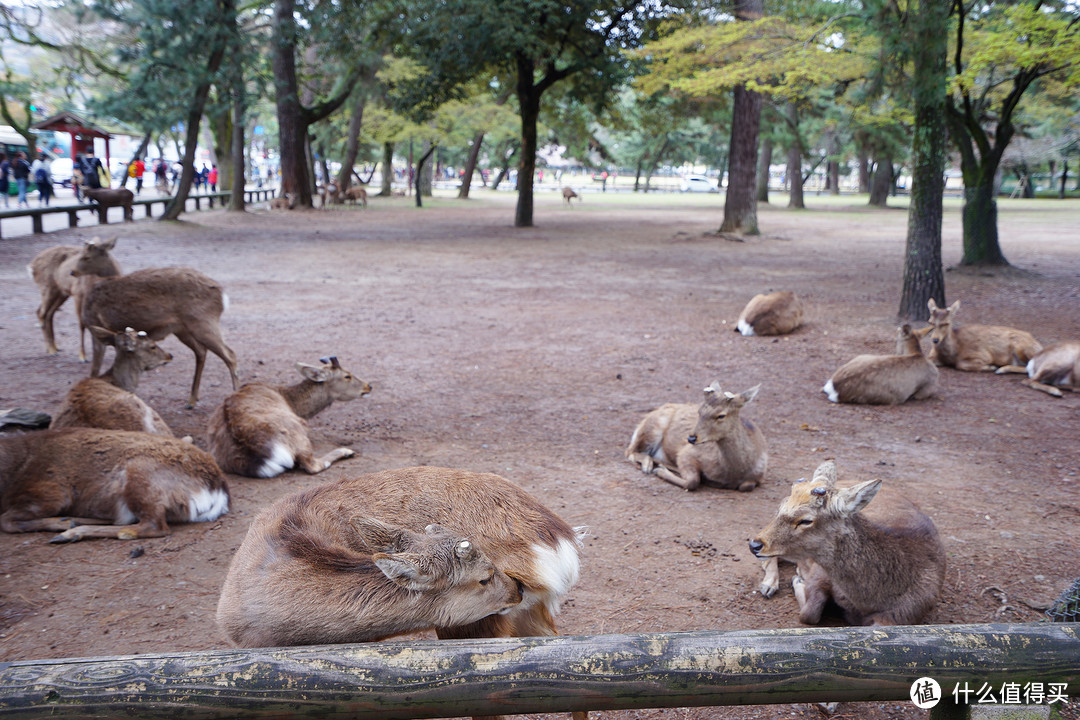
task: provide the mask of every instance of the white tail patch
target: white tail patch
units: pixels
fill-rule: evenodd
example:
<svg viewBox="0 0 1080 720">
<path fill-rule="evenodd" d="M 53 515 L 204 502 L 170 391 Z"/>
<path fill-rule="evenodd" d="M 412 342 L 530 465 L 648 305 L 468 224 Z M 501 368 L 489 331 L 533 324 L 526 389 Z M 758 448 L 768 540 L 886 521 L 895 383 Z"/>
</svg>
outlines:
<svg viewBox="0 0 1080 720">
<path fill-rule="evenodd" d="M 527 590 L 521 605 L 526 608 L 538 602 L 543 602 L 552 616 L 558 612 L 560 600 L 565 596 L 579 579 L 580 571 L 580 563 L 577 544 L 563 538 L 556 547 L 537 544 L 532 547 L 534 555 L 534 575 L 538 582 L 546 590 L 541 595 Z"/>
<path fill-rule="evenodd" d="M 28 264 L 26 267 L 27 273 L 30 279 L 34 280 L 33 270 L 32 265 Z"/>
<path fill-rule="evenodd" d="M 1026 367 L 1026 371 L 1029 378 L 1034 378 L 1036 370 L 1034 364 L 1034 359 L 1027 361 Z"/>
<path fill-rule="evenodd" d="M 834 387 L 831 378 L 825 385 L 821 390 L 827 395 L 829 400 L 834 403 L 839 403 L 839 397 L 837 392 Z"/>
<path fill-rule="evenodd" d="M 115 525 L 128 525 L 133 524 L 138 520 L 134 514 L 123 499 L 119 499 L 117 502 L 116 511 L 114 522 Z"/>
<path fill-rule="evenodd" d="M 146 404 L 143 416 L 143 424 L 145 432 L 152 433 L 157 432 L 154 420 L 154 411 Z"/>
<path fill-rule="evenodd" d="M 189 522 L 206 522 L 215 520 L 228 511 L 229 507 L 229 498 L 227 493 L 222 489 L 212 490 L 204 488 L 192 494 L 189 501 Z"/>
<path fill-rule="evenodd" d="M 223 310 L 228 310 L 230 305 L 230 301 L 227 293 L 222 292 Z"/>
<path fill-rule="evenodd" d="M 273 444 L 270 455 L 256 473 L 258 477 L 267 478 L 274 477 L 289 469 L 293 469 L 295 462 L 295 457 L 291 451 L 282 443 L 278 442 Z"/>
<path fill-rule="evenodd" d="M 754 336 L 755 334 L 753 327 L 743 319 L 740 319 L 737 324 L 737 328 L 740 333 L 744 336 Z"/>
</svg>

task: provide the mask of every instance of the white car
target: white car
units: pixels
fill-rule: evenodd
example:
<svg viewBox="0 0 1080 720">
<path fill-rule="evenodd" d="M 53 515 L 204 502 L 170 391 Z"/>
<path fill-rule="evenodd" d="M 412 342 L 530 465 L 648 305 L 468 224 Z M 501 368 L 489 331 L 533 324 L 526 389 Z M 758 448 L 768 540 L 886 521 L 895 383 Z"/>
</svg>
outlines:
<svg viewBox="0 0 1080 720">
<path fill-rule="evenodd" d="M 691 175 L 683 178 L 680 184 L 680 192 L 695 192 L 718 193 L 719 189 L 713 180 L 704 176 Z"/>
<path fill-rule="evenodd" d="M 50 166 L 52 178 L 54 183 L 66 187 L 70 187 L 73 174 L 73 161 L 69 158 L 57 158 L 51 162 Z"/>
</svg>

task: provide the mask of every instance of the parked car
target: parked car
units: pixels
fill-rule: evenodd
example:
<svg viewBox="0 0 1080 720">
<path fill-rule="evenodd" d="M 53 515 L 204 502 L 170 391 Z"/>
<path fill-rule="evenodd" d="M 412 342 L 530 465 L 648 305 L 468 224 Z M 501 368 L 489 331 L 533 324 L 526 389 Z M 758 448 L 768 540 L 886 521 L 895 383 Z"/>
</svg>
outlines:
<svg viewBox="0 0 1080 720">
<path fill-rule="evenodd" d="M 695 192 L 718 193 L 719 189 L 713 180 L 704 176 L 691 175 L 683 177 L 680 186 L 680 192 Z"/>
<path fill-rule="evenodd" d="M 70 188 L 72 183 L 73 171 L 73 162 L 71 158 L 57 158 L 51 162 L 51 173 L 54 184 L 58 184 L 66 188 Z"/>
</svg>

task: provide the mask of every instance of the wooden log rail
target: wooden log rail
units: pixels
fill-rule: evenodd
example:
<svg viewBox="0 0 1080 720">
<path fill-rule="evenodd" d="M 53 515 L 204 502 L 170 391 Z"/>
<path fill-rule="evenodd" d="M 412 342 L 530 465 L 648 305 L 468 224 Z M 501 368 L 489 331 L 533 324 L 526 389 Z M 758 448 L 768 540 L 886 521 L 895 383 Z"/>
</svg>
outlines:
<svg viewBox="0 0 1080 720">
<path fill-rule="evenodd" d="M 122 717 L 157 718 L 319 718 L 390 719 L 645 708 L 843 701 L 907 701 L 914 680 L 933 677 L 950 699 L 955 684 L 1060 683 L 1080 695 L 1080 623 L 828 628 L 443 641 L 390 641 L 371 644 L 153 654 L 121 657 L 0 662 L 0 718 Z"/>
<path fill-rule="evenodd" d="M 32 233 L 39 234 L 43 232 L 43 215 L 66 213 L 68 217 L 68 228 L 78 227 L 77 212 L 88 210 L 95 213 L 97 206 L 92 204 L 66 204 L 43 207 L 0 211 L 0 220 L 25 217 L 31 217 Z M 209 208 L 213 208 L 216 202 L 224 205 L 229 201 L 230 192 L 192 194 L 188 196 L 187 201 L 194 201 L 195 210 L 201 210 L 203 200 L 207 202 Z M 167 204 L 173 199 L 169 195 L 150 198 L 141 198 L 134 200 L 133 207 L 145 206 L 145 217 L 152 217 L 152 206 L 160 203 L 162 214 Z M 261 189 L 259 190 L 245 190 L 245 202 L 249 204 L 273 198 L 276 194 L 274 189 Z M 99 224 L 108 224 L 107 213 L 104 218 L 99 215 Z M 2 222 L 0 222 L 0 237 L 2 237 Z M 122 208 L 115 211 L 122 213 Z"/>
</svg>

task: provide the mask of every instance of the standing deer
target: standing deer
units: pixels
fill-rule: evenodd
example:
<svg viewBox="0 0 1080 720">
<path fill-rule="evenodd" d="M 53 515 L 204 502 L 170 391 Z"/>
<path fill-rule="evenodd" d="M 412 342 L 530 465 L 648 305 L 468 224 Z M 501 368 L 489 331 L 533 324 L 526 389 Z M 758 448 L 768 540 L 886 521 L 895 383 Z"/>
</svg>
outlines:
<svg viewBox="0 0 1080 720">
<path fill-rule="evenodd" d="M 107 213 L 109 208 L 116 206 L 123 208 L 124 221 L 133 222 L 133 210 L 134 192 L 125 188 L 91 188 L 83 185 L 82 190 L 84 196 L 95 203 L 100 223 L 107 223 Z"/>
<path fill-rule="evenodd" d="M 98 278 L 89 276 L 119 276 L 122 270 L 110 253 L 116 242 L 116 237 L 103 241 L 96 237 L 81 246 L 58 246 L 46 249 L 33 258 L 27 269 L 30 276 L 38 286 L 41 294 L 41 304 L 36 312 L 38 321 L 42 329 L 48 354 L 54 354 L 58 352 L 54 337 L 54 316 L 69 296 L 73 298 L 76 317 L 79 324 L 80 343 L 79 356 L 80 361 L 86 360 L 83 338 L 82 306 L 86 293 Z M 85 276 L 77 277 L 72 272 L 78 263 L 87 269 Z"/>
<path fill-rule="evenodd" d="M 688 490 L 695 490 L 702 482 L 723 488 L 750 491 L 759 485 L 766 470 L 768 457 L 765 437 L 754 423 L 741 417 L 741 410 L 758 395 L 760 384 L 739 394 L 721 391 L 718 380 L 704 390 L 704 402 L 699 406 L 688 404 L 666 404 L 649 413 L 637 426 L 625 453 L 627 458 L 640 465 L 643 472 L 655 474 L 666 481 Z"/>
<path fill-rule="evenodd" d="M 562 187 L 562 195 L 567 205 L 572 205 L 572 199 L 577 198 L 580 203 L 581 198 L 572 188 L 568 187 Z"/>
<path fill-rule="evenodd" d="M 847 362 L 835 372 L 822 389 L 830 401 L 836 403 L 882 404 L 900 404 L 912 398 L 924 399 L 936 393 L 939 371 L 922 353 L 919 339 L 907 323 L 897 329 L 897 349 L 895 355 L 860 355 Z"/>
<path fill-rule="evenodd" d="M 358 201 L 362 204 L 362 207 L 367 208 L 368 202 L 366 189 L 359 186 L 353 186 L 345 190 L 343 194 L 344 199 L 354 204 Z"/>
<path fill-rule="evenodd" d="M 255 518 L 227 573 L 217 611 L 217 622 L 231 642 L 243 647 L 365 642 L 433 627 L 439 638 L 514 637 L 557 634 L 553 616 L 579 576 L 578 533 L 524 490 L 500 476 L 434 467 L 415 467 L 347 478 L 282 498 Z"/>
<path fill-rule="evenodd" d="M 1017 372 L 1024 372 L 1030 377 L 1021 384 L 1057 397 L 1063 397 L 1062 389 L 1073 391 L 1080 390 L 1080 342 L 1062 342 L 1047 346 L 1034 355 L 1025 367 L 1007 366 L 999 368 L 996 373 Z"/>
<path fill-rule="evenodd" d="M 939 309 L 932 297 L 928 302 L 930 328 L 920 330 L 920 335 L 929 334 L 933 347 L 929 356 L 934 363 L 965 371 L 993 371 L 1002 366 L 1024 366 L 1042 347 L 1029 332 L 1001 326 L 973 325 L 954 327 L 954 318 L 960 306 L 960 301 L 955 301 L 948 309 Z"/>
<path fill-rule="evenodd" d="M 846 488 L 837 487 L 836 463 L 830 460 L 818 466 L 811 481 L 797 481 L 772 522 L 750 544 L 751 551 L 769 566 L 760 592 L 768 598 L 777 590 L 776 560 L 783 558 L 797 563 L 796 575 L 792 583 L 803 624 L 818 624 L 827 601 L 832 600 L 844 611 L 845 621 L 852 625 L 881 625 L 914 624 L 923 620 L 939 601 L 945 574 L 946 556 L 935 525 L 917 506 L 900 496 L 882 492 L 880 500 L 864 511 L 880 490 L 881 480 L 871 480 Z"/>
<path fill-rule="evenodd" d="M 803 305 L 801 299 L 792 291 L 779 291 L 766 294 L 759 294 L 753 297 L 742 311 L 734 329 L 744 336 L 766 336 L 787 334 L 801 326 L 803 318 Z"/>
<path fill-rule="evenodd" d="M 219 321 L 228 301 L 219 284 L 191 268 L 171 267 L 140 270 L 124 276 L 102 279 L 87 293 L 83 308 L 83 321 L 86 326 L 96 325 L 117 332 L 129 327 L 146 332 L 150 339 L 157 341 L 173 334 L 195 353 L 195 371 L 188 407 L 196 405 L 207 349 L 219 356 L 228 367 L 234 391 L 239 384 L 236 366 L 236 355 L 224 342 Z M 94 337 L 91 376 L 97 376 L 101 366 L 105 345 Z M 73 272 L 78 275 L 84 271 L 81 262 Z"/>
<path fill-rule="evenodd" d="M 161 537 L 170 534 L 169 523 L 213 521 L 225 513 L 229 506 L 229 492 L 221 471 L 207 453 L 182 440 L 145 433 L 85 428 L 64 428 L 0 438 L 0 529 L 6 532 L 60 531 L 50 542 L 69 542 L 87 538 L 109 538 L 128 539 Z"/>
<path fill-rule="evenodd" d="M 172 437 L 173 433 L 161 416 L 134 393 L 142 373 L 172 361 L 172 355 L 160 348 L 143 332 L 137 332 L 129 328 L 119 334 L 100 327 L 90 327 L 91 332 L 98 340 L 115 348 L 115 358 L 113 366 L 101 376 L 84 378 L 70 388 L 58 412 L 53 418 L 49 428 L 56 429 L 67 427 L 93 427 L 103 429 L 139 431 Z"/>
<path fill-rule="evenodd" d="M 308 433 L 307 419 L 327 408 L 335 401 L 348 401 L 371 393 L 371 386 L 341 367 L 336 357 L 324 358 L 321 366 L 295 363 L 304 380 L 293 386 L 280 386 L 263 383 L 248 383 L 226 398 L 210 417 L 208 425 L 208 438 L 211 453 L 223 470 L 249 477 L 271 478 L 297 465 L 309 474 L 321 473 L 334 462 L 354 455 L 354 451 L 344 447 L 338 448 L 321 457 L 315 457 Z"/>
</svg>

